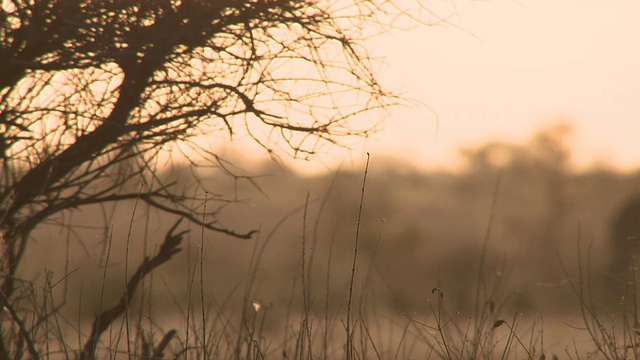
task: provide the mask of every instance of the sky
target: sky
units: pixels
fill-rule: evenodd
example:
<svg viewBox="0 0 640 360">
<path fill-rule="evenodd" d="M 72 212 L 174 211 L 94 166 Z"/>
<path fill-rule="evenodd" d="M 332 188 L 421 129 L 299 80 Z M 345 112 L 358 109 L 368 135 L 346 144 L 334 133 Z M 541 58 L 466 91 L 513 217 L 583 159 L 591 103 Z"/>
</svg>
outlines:
<svg viewBox="0 0 640 360">
<path fill-rule="evenodd" d="M 372 153 L 410 154 L 420 166 L 447 166 L 456 160 L 456 148 L 480 144 L 490 139 L 510 141 L 526 141 L 533 133 L 561 121 L 570 122 L 574 129 L 570 144 L 573 148 L 576 167 L 587 167 L 595 163 L 611 163 L 614 167 L 627 168 L 640 164 L 640 49 L 638 45 L 640 2 L 630 1 L 492 1 L 456 2 L 458 16 L 450 20 L 465 30 L 459 30 L 449 26 L 436 26 L 391 34 L 381 43 L 390 50 L 386 58 L 389 66 L 386 70 L 402 81 L 402 88 L 410 89 L 410 94 L 429 106 L 437 115 L 437 129 L 432 115 L 419 109 L 396 112 L 379 139 L 364 145 Z"/>
<path fill-rule="evenodd" d="M 536 132 L 563 121 L 574 128 L 568 144 L 572 149 L 574 166 L 578 169 L 588 168 L 596 164 L 606 164 L 619 169 L 630 169 L 640 165 L 640 23 L 640 2 L 629 0 L 518 0 L 454 1 L 455 9 L 443 7 L 439 14 L 448 18 L 449 23 L 395 30 L 373 39 L 366 44 L 373 55 L 383 57 L 384 64 L 379 73 L 383 84 L 421 102 L 424 106 L 393 109 L 381 132 L 368 139 L 349 140 L 350 150 L 332 149 L 331 155 L 320 155 L 314 162 L 295 161 L 291 165 L 305 172 L 322 172 L 340 165 L 360 166 L 368 151 L 373 158 L 398 158 L 424 169 L 457 169 L 460 165 L 458 148 L 479 146 L 490 140 L 524 143 Z"/>
</svg>

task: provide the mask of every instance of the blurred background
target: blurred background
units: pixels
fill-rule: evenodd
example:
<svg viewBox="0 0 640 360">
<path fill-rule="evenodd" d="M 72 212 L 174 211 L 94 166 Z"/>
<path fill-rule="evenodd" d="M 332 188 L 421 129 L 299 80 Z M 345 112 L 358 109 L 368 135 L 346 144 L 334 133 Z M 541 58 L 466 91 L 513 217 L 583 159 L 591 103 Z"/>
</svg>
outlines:
<svg viewBox="0 0 640 360">
<path fill-rule="evenodd" d="M 627 260 L 614 258 L 615 244 L 611 235 L 613 219 L 624 203 L 640 193 L 640 172 L 616 172 L 605 168 L 573 172 L 569 166 L 572 154 L 564 142 L 569 129 L 561 125 L 533 135 L 526 143 L 491 142 L 460 151 L 465 163 L 459 171 L 425 171 L 407 163 L 371 158 L 361 218 L 357 284 L 373 294 L 382 308 L 398 314 L 422 311 L 433 287 L 442 288 L 453 310 L 472 311 L 478 282 L 500 283 L 505 308 L 527 313 L 559 314 L 578 309 L 578 299 L 570 285 L 579 283 L 578 264 L 589 269 L 595 297 L 600 298 L 617 274 L 609 274 L 610 263 Z M 184 165 L 165 165 L 159 177 L 174 182 L 186 194 L 207 191 L 207 210 L 220 208 L 219 225 L 240 231 L 259 230 L 259 235 L 251 240 L 242 240 L 192 227 L 183 252 L 155 272 L 152 294 L 159 309 L 178 311 L 199 278 L 199 243 L 204 242 L 204 264 L 207 296 L 217 304 L 242 302 L 244 297 L 284 310 L 301 297 L 301 259 L 305 257 L 309 288 L 317 307 L 329 291 L 333 306 L 343 307 L 351 268 L 364 169 L 340 169 L 324 175 L 303 175 L 274 162 L 265 162 L 248 170 L 235 168 L 235 178 L 220 169 L 194 169 Z M 125 262 L 128 253 L 129 275 L 145 254 L 154 253 L 176 218 L 132 201 L 73 213 L 34 234 L 39 251 L 28 252 L 25 262 L 39 265 L 31 270 L 51 269 L 57 277 L 68 272 L 69 305 L 72 310 L 80 305 L 73 302 L 82 300 L 82 313 L 89 316 L 96 314 L 105 273 L 108 300 L 117 301 L 124 286 Z M 484 262 L 482 280 L 479 276 L 481 257 Z M 250 279 L 251 287 L 246 294 L 244 286 Z M 24 274 L 41 279 L 45 274 Z M 180 229 L 193 226 L 183 222 Z M 239 159 L 228 159 L 232 163 L 241 163 Z M 56 291 L 62 296 L 61 284 Z"/>
</svg>

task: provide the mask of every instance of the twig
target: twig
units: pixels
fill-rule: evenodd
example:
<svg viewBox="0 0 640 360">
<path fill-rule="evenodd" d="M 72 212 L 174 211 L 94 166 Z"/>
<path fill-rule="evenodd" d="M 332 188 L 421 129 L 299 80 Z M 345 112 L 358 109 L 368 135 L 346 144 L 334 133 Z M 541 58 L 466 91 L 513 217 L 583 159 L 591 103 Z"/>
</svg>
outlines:
<svg viewBox="0 0 640 360">
<path fill-rule="evenodd" d="M 258 231 L 254 230 L 244 233 L 240 233 L 224 228 L 216 226 L 211 222 L 206 222 L 202 221 L 195 216 L 189 213 L 166 206 L 156 201 L 146 194 L 143 194 L 139 197 L 145 202 L 154 207 L 162 210 L 166 212 L 175 214 L 185 218 L 196 224 L 200 225 L 208 229 L 226 234 L 235 237 L 243 239 L 249 239 Z"/>
<path fill-rule="evenodd" d="M 18 326 L 21 335 L 27 345 L 29 352 L 34 360 L 39 360 L 40 356 L 38 352 L 35 347 L 35 344 L 28 331 L 22 319 L 5 294 L 1 289 L 0 291 L 0 299 L 3 305 L 4 309 L 8 310 L 13 320 Z"/>
<path fill-rule="evenodd" d="M 163 358 L 164 356 L 164 351 L 173 337 L 176 335 L 177 332 L 174 328 L 167 333 L 165 335 L 158 346 L 154 349 L 154 352 L 152 358 L 154 360 L 159 360 Z"/>
</svg>

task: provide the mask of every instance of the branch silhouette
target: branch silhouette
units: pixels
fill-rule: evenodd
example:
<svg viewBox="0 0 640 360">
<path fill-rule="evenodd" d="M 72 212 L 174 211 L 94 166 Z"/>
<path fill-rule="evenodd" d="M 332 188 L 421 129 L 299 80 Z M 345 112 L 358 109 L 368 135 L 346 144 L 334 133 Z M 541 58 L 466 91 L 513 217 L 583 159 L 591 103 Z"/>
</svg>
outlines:
<svg viewBox="0 0 640 360">
<path fill-rule="evenodd" d="M 174 232 L 183 219 L 181 217 L 172 227 L 168 232 L 162 245 L 156 255 L 150 258 L 146 257 L 132 276 L 127 283 L 126 291 L 115 306 L 97 315 L 93 323 L 91 334 L 88 339 L 84 344 L 80 359 L 83 360 L 90 360 L 95 358 L 96 349 L 102 334 L 117 318 L 123 314 L 132 300 L 136 290 L 144 277 L 164 263 L 170 260 L 173 256 L 182 250 L 179 246 L 188 230 L 184 230 L 174 234 Z"/>
</svg>

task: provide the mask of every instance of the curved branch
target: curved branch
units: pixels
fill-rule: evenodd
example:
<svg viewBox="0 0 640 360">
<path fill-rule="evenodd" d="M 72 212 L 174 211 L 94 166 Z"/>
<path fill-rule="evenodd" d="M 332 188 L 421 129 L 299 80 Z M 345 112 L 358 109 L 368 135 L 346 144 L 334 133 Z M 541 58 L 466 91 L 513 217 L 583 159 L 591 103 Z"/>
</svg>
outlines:
<svg viewBox="0 0 640 360">
<path fill-rule="evenodd" d="M 176 214 L 188 219 L 192 222 L 204 227 L 207 229 L 222 233 L 238 238 L 245 239 L 249 239 L 259 231 L 253 230 L 245 233 L 240 233 L 224 228 L 219 227 L 214 225 L 210 222 L 205 222 L 201 220 L 197 217 L 190 213 L 172 208 L 159 203 L 152 199 L 152 197 L 145 194 L 145 195 L 140 196 L 140 199 L 146 202 L 150 205 L 166 212 Z"/>
</svg>

